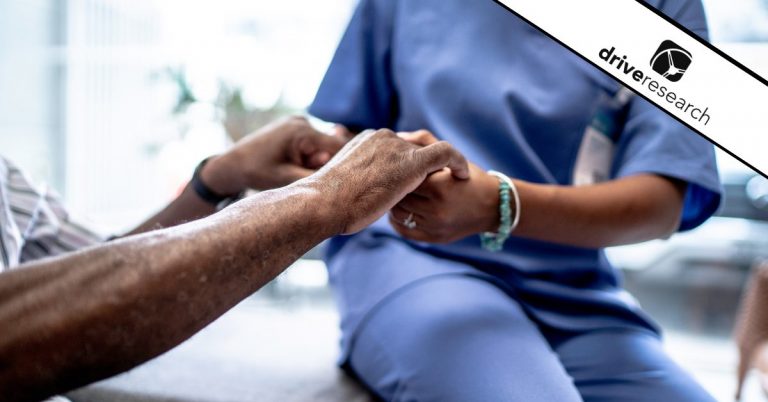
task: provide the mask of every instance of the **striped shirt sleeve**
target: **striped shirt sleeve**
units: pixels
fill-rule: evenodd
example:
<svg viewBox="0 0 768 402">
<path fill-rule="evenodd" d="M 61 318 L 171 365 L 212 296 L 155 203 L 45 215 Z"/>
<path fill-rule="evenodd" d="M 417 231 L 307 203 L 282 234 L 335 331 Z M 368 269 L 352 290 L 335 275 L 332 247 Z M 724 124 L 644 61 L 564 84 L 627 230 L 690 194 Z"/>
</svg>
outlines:
<svg viewBox="0 0 768 402">
<path fill-rule="evenodd" d="M 101 242 L 102 238 L 93 232 L 73 222 L 64 207 L 58 195 L 48 188 L 39 189 L 34 187 L 20 170 L 7 160 L 0 158 L 0 227 L 0 248 L 2 263 L 0 271 L 11 269 L 21 264 L 42 258 L 70 252 Z"/>
</svg>

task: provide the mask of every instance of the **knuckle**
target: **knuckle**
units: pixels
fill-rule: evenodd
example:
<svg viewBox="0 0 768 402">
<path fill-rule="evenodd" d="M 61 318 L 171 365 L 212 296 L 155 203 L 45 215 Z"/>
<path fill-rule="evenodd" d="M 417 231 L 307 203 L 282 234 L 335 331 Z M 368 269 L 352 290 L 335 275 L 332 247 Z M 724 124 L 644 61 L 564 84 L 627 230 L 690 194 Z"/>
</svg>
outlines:
<svg viewBox="0 0 768 402">
<path fill-rule="evenodd" d="M 402 155 L 404 159 L 413 161 L 417 159 L 419 155 L 417 153 L 417 148 L 411 147 L 405 147 L 402 151 Z"/>
<path fill-rule="evenodd" d="M 439 141 L 434 144 L 437 149 L 441 152 L 446 152 L 451 150 L 452 148 L 451 144 L 446 141 L 442 140 L 440 141 Z"/>
<path fill-rule="evenodd" d="M 391 137 L 395 137 L 396 135 L 393 131 L 389 129 L 383 128 L 384 129 L 379 129 L 374 132 L 374 136 L 379 137 L 386 138 Z"/>
<path fill-rule="evenodd" d="M 450 144 L 444 141 L 440 141 L 431 145 L 430 148 L 429 157 L 433 163 L 440 162 L 447 159 L 447 155 L 451 148 Z"/>
</svg>

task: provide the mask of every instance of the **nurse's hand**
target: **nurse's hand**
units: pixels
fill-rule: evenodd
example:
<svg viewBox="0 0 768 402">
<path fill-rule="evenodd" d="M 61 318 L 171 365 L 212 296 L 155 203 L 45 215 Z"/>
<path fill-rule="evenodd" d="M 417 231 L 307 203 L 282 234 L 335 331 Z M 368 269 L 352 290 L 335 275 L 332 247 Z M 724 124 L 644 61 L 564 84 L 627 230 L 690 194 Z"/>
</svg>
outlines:
<svg viewBox="0 0 768 402">
<path fill-rule="evenodd" d="M 499 227 L 499 182 L 497 178 L 488 174 L 477 166 L 469 163 L 469 180 L 456 180 L 447 169 L 431 174 L 418 188 L 408 195 L 390 211 L 390 222 L 398 233 L 409 239 L 433 243 L 448 243 L 482 232 L 495 232 Z M 411 134 L 400 134 L 408 141 L 424 147 L 438 140 L 427 131 L 419 131 Z"/>
<path fill-rule="evenodd" d="M 466 181 L 469 175 L 466 160 L 462 155 L 446 142 L 431 141 L 429 145 L 419 146 L 400 138 L 389 130 L 370 130 L 357 135 L 330 161 L 317 173 L 298 183 L 318 189 L 320 193 L 325 194 L 324 201 L 316 206 L 315 212 L 321 216 L 331 216 L 331 226 L 335 226 L 335 222 L 340 222 L 342 228 L 336 233 L 349 234 L 359 231 L 381 217 L 397 203 L 419 186 L 434 172 L 443 172 L 457 182 Z M 329 213 L 324 212 L 323 204 L 329 206 Z"/>
</svg>

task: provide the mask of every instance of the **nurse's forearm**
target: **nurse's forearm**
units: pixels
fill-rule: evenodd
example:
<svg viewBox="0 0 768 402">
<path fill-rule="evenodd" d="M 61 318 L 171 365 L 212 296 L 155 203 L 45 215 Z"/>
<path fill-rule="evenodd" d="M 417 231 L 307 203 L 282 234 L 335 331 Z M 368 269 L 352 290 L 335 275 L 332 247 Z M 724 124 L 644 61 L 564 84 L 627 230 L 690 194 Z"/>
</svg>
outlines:
<svg viewBox="0 0 768 402">
<path fill-rule="evenodd" d="M 594 185 L 577 187 L 545 185 L 516 181 L 521 197 L 521 220 L 513 235 L 523 237 L 576 246 L 593 248 L 635 243 L 669 236 L 677 230 L 682 209 L 686 185 L 679 181 L 651 174 L 645 174 Z"/>
</svg>

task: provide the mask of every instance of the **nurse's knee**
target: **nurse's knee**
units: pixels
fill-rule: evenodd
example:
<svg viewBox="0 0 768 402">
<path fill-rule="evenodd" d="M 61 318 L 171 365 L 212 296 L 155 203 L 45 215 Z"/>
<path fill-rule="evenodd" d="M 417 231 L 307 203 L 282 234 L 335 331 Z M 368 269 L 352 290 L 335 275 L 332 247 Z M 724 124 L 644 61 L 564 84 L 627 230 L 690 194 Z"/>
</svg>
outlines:
<svg viewBox="0 0 768 402">
<path fill-rule="evenodd" d="M 436 339 L 461 341 L 467 334 L 482 331 L 502 331 L 517 320 L 525 319 L 518 305 L 512 298 L 490 283 L 475 278 L 459 276 L 455 277 L 438 278 L 426 282 L 411 290 L 414 294 L 406 298 L 405 308 L 399 312 L 403 326 L 410 334 L 411 342 L 433 346 Z"/>
<path fill-rule="evenodd" d="M 456 401 L 528 401 L 531 395 L 541 396 L 541 400 L 580 401 L 572 384 L 516 300 L 491 283 L 475 278 L 463 276 L 445 276 L 413 284 L 389 300 L 376 311 L 359 335 L 352 359 L 352 365 L 364 381 L 388 400 Z"/>
</svg>

